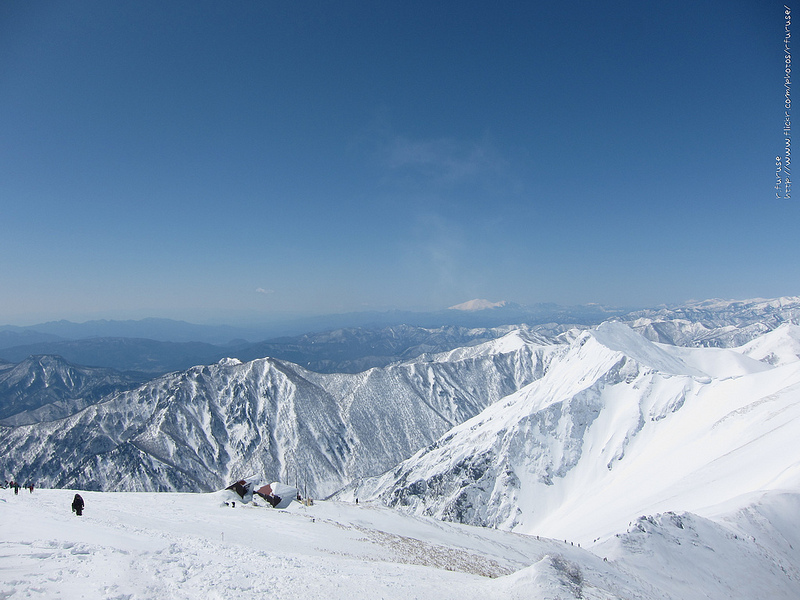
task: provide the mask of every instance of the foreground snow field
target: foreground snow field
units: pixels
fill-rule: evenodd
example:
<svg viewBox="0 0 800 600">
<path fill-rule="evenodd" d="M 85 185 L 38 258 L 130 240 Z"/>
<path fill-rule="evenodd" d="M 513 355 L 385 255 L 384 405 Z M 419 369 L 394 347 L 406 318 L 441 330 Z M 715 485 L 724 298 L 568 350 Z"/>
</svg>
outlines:
<svg viewBox="0 0 800 600">
<path fill-rule="evenodd" d="M 106 599 L 185 598 L 241 598 L 243 594 L 266 595 L 271 598 L 517 598 L 536 599 L 579 598 L 594 599 L 629 598 L 800 598 L 800 494 L 784 492 L 754 495 L 718 508 L 713 518 L 668 513 L 644 517 L 630 524 L 629 528 L 589 549 L 565 540 L 553 540 L 414 517 L 384 507 L 321 501 L 307 508 L 294 502 L 287 511 L 249 505 L 225 505 L 232 499 L 227 491 L 210 494 L 80 492 L 87 503 L 84 515 L 78 518 L 69 511 L 74 491 L 41 489 L 33 492 L 0 491 L 0 598 L 102 598 Z"/>
</svg>

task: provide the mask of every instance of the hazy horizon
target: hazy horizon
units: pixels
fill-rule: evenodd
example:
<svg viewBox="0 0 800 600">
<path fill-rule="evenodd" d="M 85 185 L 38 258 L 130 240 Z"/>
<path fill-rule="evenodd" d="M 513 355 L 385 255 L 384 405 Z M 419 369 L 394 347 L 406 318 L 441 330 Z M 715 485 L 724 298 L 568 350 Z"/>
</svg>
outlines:
<svg viewBox="0 0 800 600">
<path fill-rule="evenodd" d="M 332 313 L 274 313 L 268 316 L 255 317 L 250 314 L 230 314 L 204 319 L 191 320 L 182 317 L 144 314 L 140 316 L 69 318 L 62 317 L 36 320 L 0 323 L 0 328 L 7 327 L 31 328 L 37 325 L 60 323 L 79 325 L 94 323 L 140 323 L 150 321 L 164 321 L 211 328 L 217 327 L 257 331 L 262 330 L 293 330 L 297 327 L 296 333 L 312 332 L 303 328 L 309 326 L 325 327 L 330 323 L 334 327 L 360 327 L 369 322 L 368 316 L 372 315 L 376 319 L 371 326 L 384 327 L 386 318 L 392 315 L 416 316 L 424 321 L 437 315 L 463 315 L 468 320 L 472 316 L 477 321 L 485 320 L 494 321 L 491 313 L 503 313 L 504 306 L 458 310 L 457 305 L 427 310 L 402 309 L 392 308 Z M 496 304 L 506 304 L 506 308 L 513 312 L 504 314 L 536 314 L 538 310 L 546 313 L 549 308 L 578 311 L 574 314 L 589 314 L 580 309 L 607 311 L 609 315 L 630 313 L 642 310 L 672 309 L 715 301 L 738 303 L 779 300 L 784 298 L 797 299 L 800 295 L 786 294 L 772 298 L 755 297 L 751 298 L 693 298 L 680 302 L 645 305 L 615 305 L 595 303 L 574 304 L 568 305 L 550 302 L 541 302 L 529 304 L 501 301 Z M 452 321 L 443 318 L 437 326 L 445 325 Z M 414 318 L 410 318 L 406 324 L 418 324 Z M 461 304 L 468 304 L 472 301 L 487 301 L 483 299 L 473 299 Z M 501 312 L 494 309 L 501 308 Z"/>
<path fill-rule="evenodd" d="M 252 327 L 280 325 L 294 321 L 309 321 L 309 320 L 372 314 L 379 315 L 386 315 L 394 313 L 423 315 L 428 314 L 445 313 L 455 307 L 444 306 L 428 310 L 422 310 L 393 308 L 356 310 L 337 313 L 306 313 L 294 312 L 274 313 L 268 316 L 253 317 L 247 314 L 235 315 L 223 315 L 216 318 L 212 317 L 202 320 L 194 320 L 182 318 L 178 315 L 174 317 L 148 314 L 125 316 L 118 318 L 100 316 L 96 317 L 80 317 L 73 319 L 62 317 L 4 323 L 0 323 L 0 327 L 6 326 L 17 327 L 28 327 L 48 323 L 67 322 L 75 324 L 83 324 L 93 322 L 134 322 L 152 320 L 176 321 L 194 325 L 211 326 Z M 600 306 L 604 308 L 622 310 L 635 310 L 642 307 L 632 305 L 622 306 L 600 305 L 596 303 L 587 303 L 580 305 L 569 305 L 575 307 L 591 307 Z M 513 306 L 523 309 L 531 309 L 549 305 L 568 308 L 568 306 L 555 303 L 542 302 L 529 305 L 509 303 Z M 480 312 L 481 308 L 474 311 L 465 310 L 466 313 Z"/>
</svg>

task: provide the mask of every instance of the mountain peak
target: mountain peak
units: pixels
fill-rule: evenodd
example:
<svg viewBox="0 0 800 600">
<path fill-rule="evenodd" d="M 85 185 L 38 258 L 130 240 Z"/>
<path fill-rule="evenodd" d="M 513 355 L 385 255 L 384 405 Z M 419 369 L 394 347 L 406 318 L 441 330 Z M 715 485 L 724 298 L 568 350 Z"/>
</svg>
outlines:
<svg viewBox="0 0 800 600">
<path fill-rule="evenodd" d="M 475 299 L 449 307 L 448 310 L 457 310 L 471 312 L 503 307 L 507 305 L 507 301 L 492 302 L 485 299 Z"/>
</svg>

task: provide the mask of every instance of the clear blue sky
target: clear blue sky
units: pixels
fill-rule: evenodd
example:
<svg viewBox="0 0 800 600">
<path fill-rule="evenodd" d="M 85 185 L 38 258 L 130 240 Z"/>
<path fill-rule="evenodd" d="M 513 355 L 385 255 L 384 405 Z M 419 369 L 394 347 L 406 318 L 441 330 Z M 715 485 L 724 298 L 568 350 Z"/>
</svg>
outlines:
<svg viewBox="0 0 800 600">
<path fill-rule="evenodd" d="M 0 2 L 0 323 L 28 324 L 51 319 L 168 317 L 207 322 L 260 321 L 280 314 L 440 308 L 477 297 L 526 303 L 649 305 L 715 297 L 744 298 L 800 294 L 800 199 L 775 200 L 775 157 L 783 148 L 783 3 L 759 1 L 600 2 L 596 3 L 433 1 L 242 2 L 82 1 Z"/>
</svg>

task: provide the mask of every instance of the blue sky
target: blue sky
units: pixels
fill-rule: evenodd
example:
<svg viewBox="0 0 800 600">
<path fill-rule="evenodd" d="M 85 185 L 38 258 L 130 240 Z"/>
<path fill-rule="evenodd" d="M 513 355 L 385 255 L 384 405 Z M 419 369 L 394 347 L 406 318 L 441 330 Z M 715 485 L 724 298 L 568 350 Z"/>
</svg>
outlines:
<svg viewBox="0 0 800 600">
<path fill-rule="evenodd" d="M 215 2 L 81 1 L 0 3 L 0 323 L 27 324 L 50 319 L 171 317 L 204 322 L 256 322 L 286 314 L 398 309 L 437 309 L 478 297 L 527 303 L 649 305 L 715 297 L 744 298 L 800 294 L 799 199 L 775 200 L 775 158 L 783 146 L 783 3 L 773 2 L 618 2 L 575 4 L 527 2 Z"/>
</svg>

